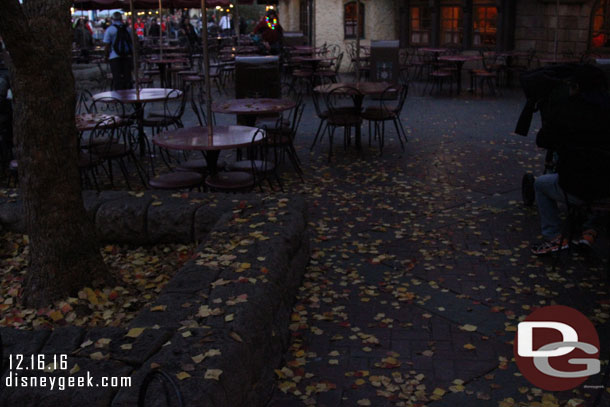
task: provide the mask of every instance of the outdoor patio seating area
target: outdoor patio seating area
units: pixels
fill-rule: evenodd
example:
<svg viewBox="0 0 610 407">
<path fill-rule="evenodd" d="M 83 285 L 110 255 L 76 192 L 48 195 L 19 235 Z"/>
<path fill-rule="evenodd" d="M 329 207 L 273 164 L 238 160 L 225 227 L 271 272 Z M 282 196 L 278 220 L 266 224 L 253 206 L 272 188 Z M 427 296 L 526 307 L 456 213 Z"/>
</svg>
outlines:
<svg viewBox="0 0 610 407">
<path fill-rule="evenodd" d="M 57 53 L 49 54 L 32 39 L 42 31 L 34 22 L 69 14 L 67 8 L 44 0 L 45 13 L 23 1 L 7 0 L 7 14 L 32 29 L 34 37 L 25 36 L 0 14 L 0 380 L 0 405 L 100 407 L 145 406 L 286 407 L 610 407 L 610 187 L 605 177 L 610 169 L 610 0 L 568 2 L 381 0 L 353 1 L 297 0 L 74 0 L 73 23 L 49 28 L 56 37 L 38 41 Z M 114 384 L 46 389 L 41 377 L 108 378 Z M 75 38 L 71 49 L 60 40 L 70 29 Z"/>
</svg>

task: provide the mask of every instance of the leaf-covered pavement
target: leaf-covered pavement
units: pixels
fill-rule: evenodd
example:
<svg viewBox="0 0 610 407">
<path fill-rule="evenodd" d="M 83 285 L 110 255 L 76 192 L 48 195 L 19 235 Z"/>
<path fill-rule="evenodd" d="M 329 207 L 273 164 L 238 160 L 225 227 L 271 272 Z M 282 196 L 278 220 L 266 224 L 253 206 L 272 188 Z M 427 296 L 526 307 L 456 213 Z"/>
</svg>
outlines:
<svg viewBox="0 0 610 407">
<path fill-rule="evenodd" d="M 307 183 L 291 183 L 290 188 L 308 197 L 313 240 L 311 261 L 292 316 L 290 349 L 285 355 L 285 365 L 276 371 L 278 385 L 269 407 L 310 405 L 325 406 L 585 406 L 592 402 L 597 389 L 578 388 L 570 392 L 552 393 L 535 388 L 520 376 L 513 361 L 512 342 L 518 321 L 538 307 L 554 304 L 569 305 L 582 311 L 595 323 L 601 336 L 607 337 L 610 304 L 602 263 L 596 254 L 571 253 L 562 257 L 556 270 L 552 271 L 552 260 L 532 257 L 528 248 L 540 239 L 537 212 L 521 204 L 520 181 L 524 172 L 542 173 L 543 152 L 535 147 L 533 138 L 509 136 L 520 109 L 520 95 L 513 95 L 506 100 L 410 98 L 403 116 L 410 140 L 402 155 L 395 139 L 389 141 L 382 157 L 367 147 L 362 154 L 338 149 L 330 165 L 326 163 L 327 140 L 320 142 L 311 155 L 307 150 L 310 140 L 306 129 L 298 151 L 306 163 Z M 589 381 L 598 385 L 601 376 Z"/>
<path fill-rule="evenodd" d="M 535 147 L 534 140 L 510 135 L 523 103 L 520 93 L 507 91 L 502 98 L 480 99 L 464 97 L 450 99 L 409 96 L 402 117 L 409 136 L 406 153 L 401 153 L 390 125 L 382 158 L 375 148 L 365 148 L 362 154 L 341 149 L 340 135 L 335 137 L 336 155 L 328 165 L 326 138 L 308 153 L 318 123 L 309 102 L 296 143 L 306 173 L 304 184 L 289 169 L 282 174 L 287 192 L 302 194 L 308 200 L 312 241 L 311 261 L 291 318 L 291 343 L 277 372 L 277 386 L 269 407 L 318 406 L 583 406 L 590 405 L 598 390 L 581 387 L 569 392 L 551 393 L 536 389 L 520 376 L 512 359 L 512 343 L 517 323 L 537 307 L 559 303 L 577 308 L 594 321 L 604 344 L 609 342 L 610 301 L 600 256 L 607 241 L 599 242 L 596 254 L 573 253 L 563 255 L 554 271 L 551 260 L 532 257 L 528 248 L 540 239 L 537 211 L 521 204 L 520 181 L 524 172 L 542 173 L 543 152 Z M 233 123 L 233 116 L 218 116 L 219 124 Z M 606 390 L 603 403 L 610 403 L 610 393 Z M 586 383 L 599 384 L 599 375 Z M 365 145 L 368 133 L 363 125 Z"/>
</svg>

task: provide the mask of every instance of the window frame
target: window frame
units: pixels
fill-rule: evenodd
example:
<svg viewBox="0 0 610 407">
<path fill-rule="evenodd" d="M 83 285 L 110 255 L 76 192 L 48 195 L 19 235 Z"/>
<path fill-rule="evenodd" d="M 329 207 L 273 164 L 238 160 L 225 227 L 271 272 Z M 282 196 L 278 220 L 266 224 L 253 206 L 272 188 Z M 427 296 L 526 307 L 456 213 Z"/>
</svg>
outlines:
<svg viewBox="0 0 610 407">
<path fill-rule="evenodd" d="M 448 3 L 446 4 L 442 3 L 439 9 L 439 24 L 438 28 L 439 42 L 440 46 L 445 47 L 462 47 L 464 40 L 464 14 L 463 5 L 459 3 Z M 457 30 L 445 30 L 443 27 L 443 21 L 452 21 L 457 22 Z M 457 17 L 453 17 L 449 19 L 443 18 L 443 10 L 447 8 L 452 9 L 452 11 L 457 11 Z M 458 37 L 458 42 L 445 42 L 443 37 L 448 31 L 452 37 L 456 34 Z"/>
<path fill-rule="evenodd" d="M 587 47 L 590 51 L 596 52 L 610 53 L 610 0 L 597 0 L 594 4 L 591 11 L 589 26 L 589 35 Z M 600 46 L 595 46 L 593 45 L 595 30 L 595 18 L 599 9 L 602 9 L 602 21 L 601 28 L 599 31 L 599 35 L 605 35 L 604 45 Z M 604 25 L 607 25 L 606 29 L 604 31 Z"/>
<path fill-rule="evenodd" d="M 432 13 L 429 7 L 421 4 L 417 4 L 409 7 L 409 19 L 408 23 L 409 33 L 408 39 L 411 46 L 429 46 L 431 42 L 432 36 Z M 414 8 L 418 10 L 418 15 L 419 27 L 418 31 L 413 29 L 413 12 Z M 414 33 L 419 33 L 420 36 L 427 35 L 427 41 L 421 41 L 417 42 L 413 41 L 413 37 Z M 429 17 L 425 20 L 423 17 L 427 11 Z M 427 27 L 423 26 L 425 21 L 427 23 Z"/>
<path fill-rule="evenodd" d="M 498 16 L 500 11 L 495 3 L 491 2 L 486 2 L 474 3 L 472 9 L 472 34 L 470 47 L 474 48 L 483 48 L 496 47 L 498 43 Z M 496 8 L 495 25 L 495 32 L 492 34 L 490 34 L 486 31 L 479 31 L 477 32 L 475 24 L 482 22 L 480 21 L 486 22 L 494 20 L 487 18 L 487 11 L 485 14 L 485 18 L 482 20 L 478 20 L 478 8 L 483 8 L 487 9 Z M 489 37 L 494 36 L 494 43 L 486 43 L 483 37 Z M 475 38 L 478 34 L 481 38 L 479 45 L 475 43 Z"/>
<path fill-rule="evenodd" d="M 343 16 L 344 38 L 346 40 L 353 40 L 357 39 L 358 32 L 357 34 L 358 29 L 360 29 L 360 38 L 361 40 L 365 39 L 365 6 L 362 2 L 353 0 L 355 1 L 349 1 L 343 4 Z M 348 34 L 348 7 L 353 5 L 356 4 L 360 7 L 360 16 L 359 14 L 360 21 L 356 21 L 356 24 L 351 23 L 351 21 L 356 20 L 355 14 L 353 19 L 350 18 L 350 24 L 350 29 L 353 30 L 353 26 L 356 26 L 356 34 Z"/>
</svg>

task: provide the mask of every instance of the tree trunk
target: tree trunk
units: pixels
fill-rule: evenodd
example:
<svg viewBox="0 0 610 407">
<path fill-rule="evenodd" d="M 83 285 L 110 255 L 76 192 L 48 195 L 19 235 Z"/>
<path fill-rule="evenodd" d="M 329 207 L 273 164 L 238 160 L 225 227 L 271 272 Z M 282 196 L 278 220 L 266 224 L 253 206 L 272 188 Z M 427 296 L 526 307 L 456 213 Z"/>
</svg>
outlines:
<svg viewBox="0 0 610 407">
<path fill-rule="evenodd" d="M 72 32 L 70 26 L 70 0 L 25 0 L 21 6 L 17 0 L 0 0 L 0 32 L 10 56 L 9 63 L 14 100 L 14 133 L 18 166 L 20 192 L 23 200 L 30 244 L 30 263 L 21 299 L 27 306 L 40 307 L 70 295 L 97 280 L 111 281 L 94 235 L 94 229 L 85 212 L 80 185 L 77 136 L 75 121 L 75 88 L 71 65 Z"/>
</svg>

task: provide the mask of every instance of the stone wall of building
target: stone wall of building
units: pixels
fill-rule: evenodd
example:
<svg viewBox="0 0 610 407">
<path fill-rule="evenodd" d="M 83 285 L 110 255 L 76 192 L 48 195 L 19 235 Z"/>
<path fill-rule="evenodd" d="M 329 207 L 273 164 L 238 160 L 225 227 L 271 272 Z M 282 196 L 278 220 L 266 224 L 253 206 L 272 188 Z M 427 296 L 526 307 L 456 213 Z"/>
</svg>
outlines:
<svg viewBox="0 0 610 407">
<path fill-rule="evenodd" d="M 567 53 L 581 54 L 588 49 L 589 35 L 592 8 L 595 0 L 571 1 L 561 0 L 557 13 L 556 2 L 545 2 L 537 0 L 518 0 L 516 11 L 515 42 L 515 48 L 519 50 L 535 49 L 540 57 L 548 57 L 554 55 L 555 45 L 555 30 L 559 19 L 558 44 L 558 56 Z"/>
<path fill-rule="evenodd" d="M 320 46 L 324 44 L 340 44 L 345 52 L 347 44 L 356 40 L 344 40 L 344 4 L 351 0 L 315 0 L 314 5 L 314 46 Z M 369 45 L 372 40 L 393 40 L 398 39 L 398 2 L 391 0 L 363 0 L 365 7 L 365 38 L 361 41 L 361 45 Z M 299 0 L 281 0 L 278 5 L 283 27 L 288 31 L 299 31 Z M 349 59 L 346 54 L 341 70 L 346 70 L 349 65 Z"/>
</svg>

